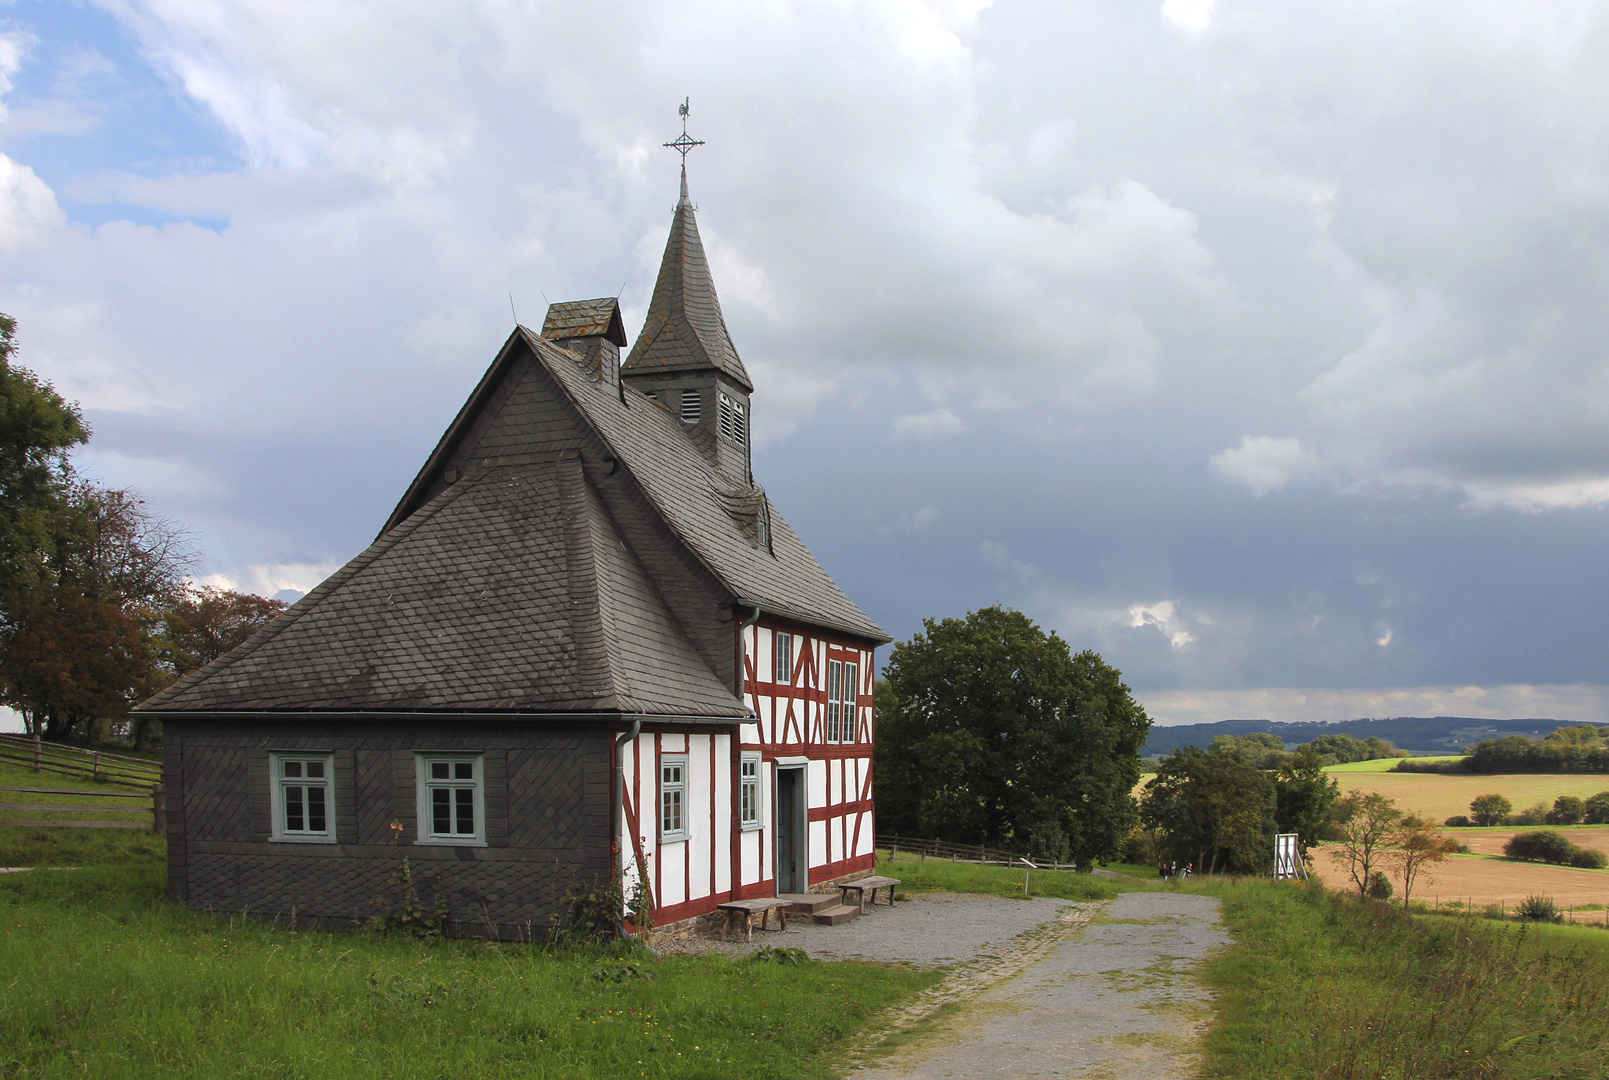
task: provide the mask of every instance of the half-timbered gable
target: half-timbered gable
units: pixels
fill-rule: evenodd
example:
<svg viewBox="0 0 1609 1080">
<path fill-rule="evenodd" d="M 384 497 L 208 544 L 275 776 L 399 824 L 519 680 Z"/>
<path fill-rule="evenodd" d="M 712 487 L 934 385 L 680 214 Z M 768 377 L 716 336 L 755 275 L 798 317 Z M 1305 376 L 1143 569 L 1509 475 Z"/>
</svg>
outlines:
<svg viewBox="0 0 1609 1080">
<path fill-rule="evenodd" d="M 872 682 L 876 647 L 888 638 L 832 581 L 751 475 L 748 426 L 753 388 L 721 315 L 684 183 L 646 324 L 624 361 L 625 334 L 614 298 L 552 304 L 540 334 L 517 326 L 370 546 L 247 644 L 139 707 L 165 722 L 172 894 L 196 907 L 285 911 L 335 921 L 364 917 L 367 900 L 382 895 L 397 853 L 388 842 L 398 828 L 419 879 L 433 881 L 454 913 L 510 935 L 544 924 L 564 890 L 615 869 L 651 887 L 658 923 L 699 915 L 731 898 L 805 890 L 872 866 Z M 331 807 L 313 831 L 301 804 L 307 789 Z"/>
</svg>

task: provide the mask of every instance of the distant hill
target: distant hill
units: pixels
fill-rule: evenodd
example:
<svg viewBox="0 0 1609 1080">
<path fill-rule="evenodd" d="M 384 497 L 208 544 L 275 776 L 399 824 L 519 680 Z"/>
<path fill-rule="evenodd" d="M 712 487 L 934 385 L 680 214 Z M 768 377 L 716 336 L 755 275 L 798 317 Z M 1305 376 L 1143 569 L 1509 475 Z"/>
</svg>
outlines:
<svg viewBox="0 0 1609 1080">
<path fill-rule="evenodd" d="M 1517 735 L 1541 737 L 1567 722 L 1549 719 L 1517 719 L 1499 720 L 1453 717 L 1288 722 L 1248 719 L 1152 728 L 1144 755 L 1161 755 L 1191 744 L 1206 749 L 1218 735 L 1241 735 L 1256 732 L 1273 733 L 1282 739 L 1289 750 L 1322 734 L 1348 734 L 1360 739 L 1375 736 L 1419 755 L 1458 753 L 1483 739 Z"/>
</svg>

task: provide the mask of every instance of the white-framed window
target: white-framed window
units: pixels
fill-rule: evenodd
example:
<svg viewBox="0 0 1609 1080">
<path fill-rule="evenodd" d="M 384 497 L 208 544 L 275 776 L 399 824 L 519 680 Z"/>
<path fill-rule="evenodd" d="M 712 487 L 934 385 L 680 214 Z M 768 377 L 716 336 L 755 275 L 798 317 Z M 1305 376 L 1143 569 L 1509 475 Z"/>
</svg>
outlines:
<svg viewBox="0 0 1609 1080">
<path fill-rule="evenodd" d="M 761 793 L 760 780 L 761 758 L 760 753 L 744 752 L 740 758 L 740 778 L 739 795 L 741 828 L 745 830 L 753 830 L 761 828 Z"/>
<path fill-rule="evenodd" d="M 778 632 L 775 635 L 775 660 L 774 681 L 781 685 L 791 685 L 793 668 L 793 634 Z"/>
<path fill-rule="evenodd" d="M 334 759 L 332 754 L 311 754 L 303 752 L 275 752 L 270 754 L 272 818 L 271 838 L 275 841 L 336 843 L 336 829 L 333 781 Z"/>
<path fill-rule="evenodd" d="M 684 755 L 663 755 L 660 759 L 660 838 L 663 843 L 686 840 L 689 835 L 689 824 L 687 800 L 687 783 L 688 757 Z"/>
<path fill-rule="evenodd" d="M 723 392 L 719 396 L 719 423 L 721 435 L 741 445 L 745 444 L 747 435 L 746 407 Z"/>
<path fill-rule="evenodd" d="M 843 664 L 837 660 L 828 660 L 828 692 L 826 738 L 827 743 L 836 743 L 840 741 L 842 720 L 841 696 L 842 692 Z"/>
<path fill-rule="evenodd" d="M 695 389 L 690 388 L 680 391 L 679 415 L 683 423 L 691 425 L 699 422 L 701 413 L 699 392 Z"/>
<path fill-rule="evenodd" d="M 826 741 L 830 743 L 853 743 L 856 739 L 856 700 L 858 681 L 858 663 L 828 660 L 828 697 Z"/>
<path fill-rule="evenodd" d="M 843 666 L 842 691 L 842 743 L 854 743 L 857 738 L 857 723 L 858 713 L 857 704 L 859 663 L 845 662 Z"/>
<path fill-rule="evenodd" d="M 481 754 L 421 753 L 416 756 L 418 792 L 418 843 L 433 844 L 485 845 L 484 783 L 484 760 Z"/>
</svg>

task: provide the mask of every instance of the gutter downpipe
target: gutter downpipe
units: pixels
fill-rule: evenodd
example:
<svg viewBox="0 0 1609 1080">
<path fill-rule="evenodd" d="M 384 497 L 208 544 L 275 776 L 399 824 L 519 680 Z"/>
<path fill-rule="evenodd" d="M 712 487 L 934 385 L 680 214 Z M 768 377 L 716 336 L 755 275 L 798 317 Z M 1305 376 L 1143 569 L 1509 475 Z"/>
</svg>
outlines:
<svg viewBox="0 0 1609 1080">
<path fill-rule="evenodd" d="M 744 702 L 746 683 L 745 671 L 746 657 L 745 631 L 756 623 L 762 612 L 759 606 L 755 605 L 752 614 L 738 626 L 737 643 L 737 696 L 740 704 L 748 711 L 750 719 L 758 721 L 758 713 Z M 737 899 L 741 878 L 741 825 L 738 819 L 739 815 L 734 813 L 732 819 L 730 848 L 730 895 L 733 900 Z M 730 754 L 731 789 L 735 799 L 741 783 L 740 775 L 742 722 L 737 722 L 732 728 Z"/>
<path fill-rule="evenodd" d="M 614 786 L 612 804 L 612 826 L 611 847 L 621 844 L 617 865 L 623 880 L 627 855 L 627 846 L 622 837 L 624 824 L 624 776 L 623 747 L 628 742 L 634 741 L 640 733 L 643 720 L 639 717 L 633 723 L 630 729 L 616 737 L 614 748 Z M 623 912 L 616 925 L 616 939 L 627 937 Z M 638 866 L 639 876 L 643 873 L 643 868 Z"/>
</svg>

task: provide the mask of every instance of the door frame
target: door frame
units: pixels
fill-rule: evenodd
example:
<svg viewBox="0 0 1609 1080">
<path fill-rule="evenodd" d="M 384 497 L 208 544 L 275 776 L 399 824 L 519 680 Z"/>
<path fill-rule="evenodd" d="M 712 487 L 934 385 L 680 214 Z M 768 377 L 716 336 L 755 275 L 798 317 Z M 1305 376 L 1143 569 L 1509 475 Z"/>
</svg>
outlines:
<svg viewBox="0 0 1609 1080">
<path fill-rule="evenodd" d="M 781 795 L 781 776 L 784 771 L 794 774 L 793 819 L 792 833 L 794 893 L 807 893 L 809 889 L 808 763 L 777 763 L 774 805 L 775 824 L 772 856 L 780 893 L 782 832 Z"/>
</svg>

